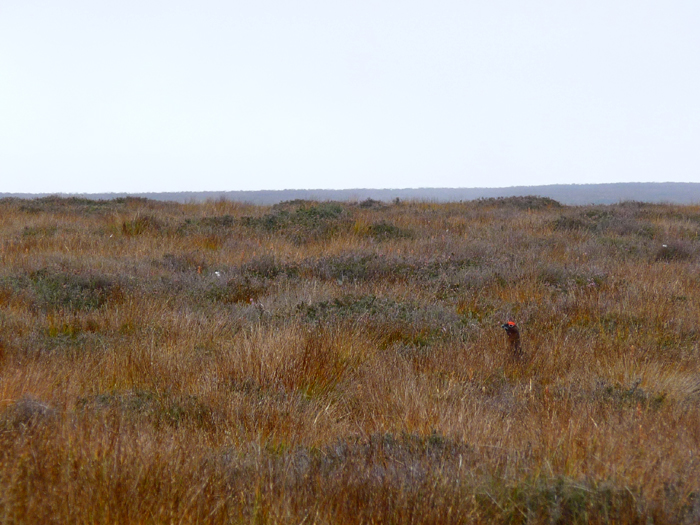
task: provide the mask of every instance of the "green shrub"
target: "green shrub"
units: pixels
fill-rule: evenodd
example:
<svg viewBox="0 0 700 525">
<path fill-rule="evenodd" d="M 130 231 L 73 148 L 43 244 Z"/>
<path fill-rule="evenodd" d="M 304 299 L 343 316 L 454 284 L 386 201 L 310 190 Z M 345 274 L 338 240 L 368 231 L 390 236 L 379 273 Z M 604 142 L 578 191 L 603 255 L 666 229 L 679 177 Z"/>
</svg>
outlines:
<svg viewBox="0 0 700 525">
<path fill-rule="evenodd" d="M 29 279 L 36 303 L 45 310 L 66 309 L 75 311 L 82 310 L 90 310 L 99 308 L 112 298 L 116 298 L 121 295 L 119 284 L 109 277 L 97 275 L 83 275 L 71 273 L 57 272 L 47 269 L 43 269 L 30 274 Z"/>
</svg>

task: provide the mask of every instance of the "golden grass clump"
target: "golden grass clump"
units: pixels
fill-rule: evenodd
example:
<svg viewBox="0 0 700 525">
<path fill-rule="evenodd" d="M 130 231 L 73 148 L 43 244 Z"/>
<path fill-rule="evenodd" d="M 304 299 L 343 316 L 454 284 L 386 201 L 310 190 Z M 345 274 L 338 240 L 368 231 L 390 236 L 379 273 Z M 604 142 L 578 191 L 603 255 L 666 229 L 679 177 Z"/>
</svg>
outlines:
<svg viewBox="0 0 700 525">
<path fill-rule="evenodd" d="M 265 207 L 223 201 L 184 205 L 129 198 L 106 201 L 54 198 L 0 201 L 0 522 L 131 523 L 496 523 L 698 523 L 700 512 L 700 207 L 629 203 L 607 206 L 568 207 L 535 196 L 459 203 L 293 201 Z M 501 324 L 512 318 L 519 326 L 523 355 L 514 360 Z"/>
</svg>

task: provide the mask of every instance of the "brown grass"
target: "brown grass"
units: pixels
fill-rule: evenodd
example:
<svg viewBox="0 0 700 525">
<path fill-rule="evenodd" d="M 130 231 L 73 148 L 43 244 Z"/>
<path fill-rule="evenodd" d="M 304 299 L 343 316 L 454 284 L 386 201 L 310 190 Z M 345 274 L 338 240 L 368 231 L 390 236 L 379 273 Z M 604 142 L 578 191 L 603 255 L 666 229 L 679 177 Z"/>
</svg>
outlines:
<svg viewBox="0 0 700 525">
<path fill-rule="evenodd" d="M 700 519 L 700 207 L 627 203 L 603 207 L 563 207 L 550 200 L 526 197 L 445 204 L 415 202 L 338 204 L 297 201 L 266 208 L 221 201 L 183 205 L 132 199 L 103 202 L 76 199 L 2 200 L 0 206 L 0 522 L 125 523 L 553 523 L 697 523 Z M 511 317 L 520 325 L 525 359 L 512 361 L 501 324 Z"/>
</svg>

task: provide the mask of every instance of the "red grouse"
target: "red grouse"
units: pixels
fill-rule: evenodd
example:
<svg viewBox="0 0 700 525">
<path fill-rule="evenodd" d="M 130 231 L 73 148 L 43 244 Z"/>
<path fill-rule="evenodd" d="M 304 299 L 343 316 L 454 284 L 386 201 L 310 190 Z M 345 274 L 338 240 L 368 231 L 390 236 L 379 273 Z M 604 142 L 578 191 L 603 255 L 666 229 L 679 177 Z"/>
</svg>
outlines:
<svg viewBox="0 0 700 525">
<path fill-rule="evenodd" d="M 522 356 L 521 343 L 520 338 L 520 334 L 517 326 L 513 321 L 509 321 L 500 326 L 505 329 L 508 339 L 509 345 L 514 357 L 518 358 Z"/>
</svg>

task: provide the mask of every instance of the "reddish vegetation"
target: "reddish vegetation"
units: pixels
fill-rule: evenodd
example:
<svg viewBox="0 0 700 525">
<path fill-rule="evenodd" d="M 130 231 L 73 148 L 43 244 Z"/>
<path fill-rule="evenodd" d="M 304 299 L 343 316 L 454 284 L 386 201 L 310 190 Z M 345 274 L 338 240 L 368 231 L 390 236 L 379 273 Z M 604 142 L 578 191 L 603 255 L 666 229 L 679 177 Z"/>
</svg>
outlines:
<svg viewBox="0 0 700 525">
<path fill-rule="evenodd" d="M 107 202 L 76 199 L 0 200 L 0 520 L 5 522 L 396 523 L 532 522 L 553 523 L 653 522 L 692 523 L 700 521 L 700 284 L 700 207 L 627 203 L 603 207 L 563 207 L 550 200 L 526 197 L 449 204 L 364 202 L 352 204 L 295 202 L 264 208 L 226 202 L 182 205 L 132 199 Z M 501 323 L 517 320 L 524 359 L 514 359 Z"/>
</svg>

